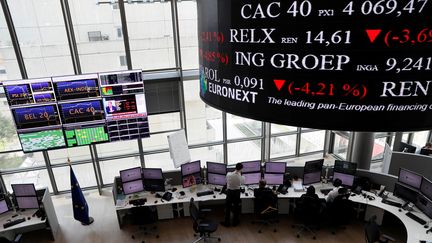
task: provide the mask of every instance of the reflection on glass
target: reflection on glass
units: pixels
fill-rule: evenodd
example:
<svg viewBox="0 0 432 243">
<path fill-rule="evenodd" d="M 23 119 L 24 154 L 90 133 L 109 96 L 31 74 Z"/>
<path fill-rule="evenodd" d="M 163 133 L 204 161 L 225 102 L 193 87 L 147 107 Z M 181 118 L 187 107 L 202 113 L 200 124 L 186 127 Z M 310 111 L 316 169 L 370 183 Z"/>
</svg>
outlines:
<svg viewBox="0 0 432 243">
<path fill-rule="evenodd" d="M 44 159 L 42 154 L 41 152 L 29 153 L 23 154 L 25 153 L 19 152 L 12 152 L 8 153 L 0 154 L 0 169 L 4 170 L 13 169 L 32 167 L 45 165 Z"/>
<path fill-rule="evenodd" d="M 86 163 L 88 164 L 73 165 L 73 170 L 79 182 L 81 188 L 91 187 L 93 186 L 97 186 L 95 175 L 92 163 Z M 57 186 L 59 191 L 63 191 L 70 190 L 70 180 L 66 179 L 70 177 L 70 169 L 67 165 L 66 167 L 61 167 L 53 168 L 53 171 Z"/>
<path fill-rule="evenodd" d="M 309 152 L 322 151 L 324 148 L 325 132 L 323 129 L 322 131 L 306 132 L 307 133 L 303 132 L 302 131 L 301 136 L 300 153 L 305 153 Z"/>
<path fill-rule="evenodd" d="M 176 66 L 175 61 L 171 7 L 171 1 L 154 3 L 132 4 L 125 0 L 125 7 L 127 19 L 128 30 L 131 52 L 132 63 L 134 68 L 140 68 L 146 70 L 169 68 Z"/>
<path fill-rule="evenodd" d="M 96 1 L 80 0 L 69 1 L 74 31 L 80 58 L 81 66 L 83 73 L 107 71 L 125 70 L 127 67 L 125 56 L 121 19 L 119 10 L 113 10 L 112 3 L 104 4 L 100 4 Z"/>
<path fill-rule="evenodd" d="M 348 145 L 349 139 L 341 136 L 339 134 L 335 134 L 334 138 L 334 142 L 333 153 L 338 156 L 345 160 L 347 159 L 347 155 Z"/>
<path fill-rule="evenodd" d="M 261 136 L 262 132 L 262 122 L 260 121 L 245 118 L 237 116 L 230 114 L 227 113 L 227 127 L 228 139 L 244 138 L 249 137 Z"/>
<path fill-rule="evenodd" d="M 35 184 L 35 188 L 38 189 L 45 188 L 43 187 L 48 187 L 50 192 L 53 192 L 48 173 L 46 169 L 42 170 L 38 170 L 26 172 L 16 173 L 12 174 L 2 175 L 4 181 L 7 189 L 10 192 L 12 192 L 11 184 L 18 184 L 31 183 Z"/>
<path fill-rule="evenodd" d="M 259 160 L 261 159 L 261 140 L 254 140 L 250 141 L 233 143 L 229 143 L 228 146 L 228 164 L 236 164 L 236 163 L 244 161 Z"/>
<path fill-rule="evenodd" d="M 122 170 L 141 166 L 139 156 L 134 156 L 136 157 L 133 157 L 118 159 L 106 161 L 101 161 L 100 164 L 101 171 L 104 184 L 109 184 L 113 183 L 115 175 L 116 176 L 120 176 L 119 171 Z"/>
<path fill-rule="evenodd" d="M 299 129 L 297 127 L 281 125 L 277 124 L 271 124 L 271 131 L 272 135 L 274 135 L 280 133 L 295 132 Z"/>
<path fill-rule="evenodd" d="M 69 74 L 74 74 L 67 38 L 60 2 L 56 0 L 16 0 L 8 2 L 23 56 L 29 78 L 33 78 Z"/>
<path fill-rule="evenodd" d="M 272 158 L 295 155 L 296 145 L 296 141 L 297 135 L 290 135 L 286 136 L 281 136 L 273 137 L 270 139 L 271 143 L 270 145 L 271 153 L 271 158 Z"/>
<path fill-rule="evenodd" d="M 181 47 L 182 65 L 182 69 L 194 69 L 198 68 L 198 52 L 197 15 L 197 5 L 196 1 L 179 1 L 177 5 L 178 7 L 179 30 Z"/>
<path fill-rule="evenodd" d="M 199 94 L 199 84 L 197 79 L 192 81 L 184 81 L 184 90 L 187 124 L 188 140 L 189 144 L 194 144 L 203 143 L 222 140 L 222 112 L 211 107 L 207 105 L 200 99 Z"/>
<path fill-rule="evenodd" d="M 86 160 L 91 160 L 91 156 L 90 151 L 88 146 L 83 146 L 79 147 L 76 147 L 64 149 L 52 150 L 48 151 L 49 158 L 51 164 L 56 164 L 67 163 L 67 160 L 69 157 L 72 162 L 76 162 Z"/>
</svg>

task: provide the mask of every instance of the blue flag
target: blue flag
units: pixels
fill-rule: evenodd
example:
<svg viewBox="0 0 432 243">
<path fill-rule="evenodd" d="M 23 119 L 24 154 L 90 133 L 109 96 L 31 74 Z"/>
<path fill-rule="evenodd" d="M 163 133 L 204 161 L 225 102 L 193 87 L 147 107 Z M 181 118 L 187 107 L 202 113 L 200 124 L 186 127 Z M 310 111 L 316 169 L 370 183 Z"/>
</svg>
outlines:
<svg viewBox="0 0 432 243">
<path fill-rule="evenodd" d="M 84 225 L 92 224 L 92 220 L 90 216 L 89 218 L 89 213 L 88 206 L 81 189 L 73 171 L 72 167 L 70 165 L 70 171 L 71 189 L 72 199 L 74 218 L 79 221 Z"/>
</svg>

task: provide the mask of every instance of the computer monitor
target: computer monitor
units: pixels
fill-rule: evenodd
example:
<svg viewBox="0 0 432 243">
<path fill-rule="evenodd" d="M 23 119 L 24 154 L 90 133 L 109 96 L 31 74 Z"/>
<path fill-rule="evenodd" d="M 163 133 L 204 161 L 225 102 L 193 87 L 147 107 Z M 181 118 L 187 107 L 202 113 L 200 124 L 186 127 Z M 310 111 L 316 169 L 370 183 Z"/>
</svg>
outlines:
<svg viewBox="0 0 432 243">
<path fill-rule="evenodd" d="M 355 176 L 351 174 L 347 174 L 338 172 L 334 172 L 333 179 L 333 181 L 337 178 L 341 180 L 342 181 L 342 185 L 347 186 L 353 186 Z"/>
<path fill-rule="evenodd" d="M 286 171 L 286 163 L 284 162 L 266 162 L 265 165 L 265 173 L 277 173 L 284 174 Z"/>
<path fill-rule="evenodd" d="M 324 159 L 318 159 L 320 160 L 316 160 L 308 161 L 306 162 L 304 168 L 304 173 L 321 172 L 323 167 Z"/>
<path fill-rule="evenodd" d="M 264 173 L 264 179 L 266 180 L 266 184 L 269 185 L 282 185 L 284 181 L 284 174 Z"/>
<path fill-rule="evenodd" d="M 422 180 L 423 177 L 420 175 L 416 173 L 403 168 L 400 168 L 399 171 L 398 181 L 412 187 L 416 189 L 420 189 L 421 184 Z"/>
<path fill-rule="evenodd" d="M 2 199 L 4 200 L 0 200 L 0 215 L 9 211 L 9 210 L 6 200 Z"/>
<path fill-rule="evenodd" d="M 226 184 L 226 177 L 225 175 L 210 173 L 209 172 L 207 176 L 208 184 L 214 185 L 225 186 Z"/>
<path fill-rule="evenodd" d="M 355 175 L 357 167 L 357 163 L 355 163 L 347 161 L 336 160 L 334 166 L 334 171 L 346 174 Z"/>
<path fill-rule="evenodd" d="M 302 180 L 303 185 L 307 185 L 311 184 L 318 183 L 321 181 L 321 175 L 322 171 L 320 169 L 320 171 L 305 173 L 303 175 L 303 182 Z"/>
<path fill-rule="evenodd" d="M 427 198 L 423 195 L 419 194 L 415 203 L 415 206 L 426 215 L 430 218 L 432 218 L 432 201 Z"/>
<path fill-rule="evenodd" d="M 420 150 L 420 154 L 424 155 L 428 155 L 427 156 L 431 154 L 432 154 L 432 150 L 431 149 L 427 149 L 423 148 Z"/>
<path fill-rule="evenodd" d="M 424 177 L 423 177 L 420 189 L 420 192 L 424 195 L 431 200 L 432 200 L 432 182 Z"/>
<path fill-rule="evenodd" d="M 164 192 L 165 190 L 165 181 L 162 179 L 144 179 L 143 184 L 144 182 L 144 188 L 146 191 L 155 192 Z"/>
<path fill-rule="evenodd" d="M 395 182 L 393 194 L 394 195 L 409 202 L 415 203 L 417 199 L 418 193 L 418 191 L 406 186 L 402 184 L 397 182 L 396 184 Z"/>
<path fill-rule="evenodd" d="M 12 189 L 15 196 L 36 196 L 36 192 L 34 184 L 11 184 Z"/>
<path fill-rule="evenodd" d="M 404 142 L 400 142 L 400 147 L 399 152 L 414 153 L 415 153 L 417 148 L 414 146 Z"/>
<path fill-rule="evenodd" d="M 243 173 L 249 173 L 260 172 L 261 170 L 261 168 L 260 161 L 254 161 L 250 162 L 242 162 L 243 167 L 242 172 Z"/>
<path fill-rule="evenodd" d="M 31 196 L 29 197 L 16 197 L 17 205 L 19 209 L 37 209 L 39 208 L 39 204 L 38 200 L 36 196 Z"/>
<path fill-rule="evenodd" d="M 143 168 L 142 170 L 143 174 L 143 178 L 144 180 L 149 179 L 163 180 L 164 179 L 162 171 L 162 169 L 158 168 Z"/>
<path fill-rule="evenodd" d="M 186 188 L 195 185 L 200 184 L 202 183 L 202 179 L 201 174 L 199 171 L 198 173 L 186 175 L 182 177 L 182 184 L 183 188 Z"/>
<path fill-rule="evenodd" d="M 201 167 L 199 159 L 198 161 L 191 162 L 187 163 L 181 165 L 181 173 L 182 177 L 193 174 L 200 173 L 201 171 Z"/>
<path fill-rule="evenodd" d="M 215 174 L 226 175 L 227 173 L 227 168 L 226 164 L 220 163 L 211 162 L 207 162 L 207 173 L 211 173 Z"/>
<path fill-rule="evenodd" d="M 124 194 L 126 195 L 136 193 L 143 191 L 144 191 L 144 187 L 143 182 L 140 178 L 139 180 L 131 181 L 122 183 L 123 191 Z"/>
<path fill-rule="evenodd" d="M 245 183 L 243 184 L 248 185 L 258 184 L 261 179 L 261 174 L 260 172 L 258 173 L 251 173 L 243 174 L 243 175 L 245 178 Z"/>
<path fill-rule="evenodd" d="M 142 170 L 141 167 L 135 167 L 130 169 L 122 170 L 120 172 L 120 177 L 123 183 L 140 179 L 142 179 L 142 175 L 141 174 Z"/>
</svg>

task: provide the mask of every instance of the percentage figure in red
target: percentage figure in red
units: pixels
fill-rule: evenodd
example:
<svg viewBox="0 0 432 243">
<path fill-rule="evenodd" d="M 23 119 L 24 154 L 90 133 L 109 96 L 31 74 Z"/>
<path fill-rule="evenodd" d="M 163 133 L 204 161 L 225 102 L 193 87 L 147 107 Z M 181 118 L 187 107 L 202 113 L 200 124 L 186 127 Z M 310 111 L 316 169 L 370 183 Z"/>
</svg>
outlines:
<svg viewBox="0 0 432 243">
<path fill-rule="evenodd" d="M 386 32 L 384 39 L 384 43 L 385 43 L 387 47 L 391 47 L 393 45 L 407 45 L 405 44 L 414 45 L 427 44 L 431 45 L 432 41 L 432 29 L 430 28 L 424 28 L 420 30 L 413 30 L 406 28 L 405 28 L 401 30 L 390 30 Z"/>
<path fill-rule="evenodd" d="M 346 92 L 342 95 L 345 96 L 351 95 L 355 97 L 360 97 L 358 98 L 362 99 L 366 96 L 367 92 L 367 88 L 363 85 L 359 86 L 360 85 L 356 84 L 354 86 L 350 86 L 352 85 L 345 83 L 342 87 L 342 89 Z"/>
</svg>

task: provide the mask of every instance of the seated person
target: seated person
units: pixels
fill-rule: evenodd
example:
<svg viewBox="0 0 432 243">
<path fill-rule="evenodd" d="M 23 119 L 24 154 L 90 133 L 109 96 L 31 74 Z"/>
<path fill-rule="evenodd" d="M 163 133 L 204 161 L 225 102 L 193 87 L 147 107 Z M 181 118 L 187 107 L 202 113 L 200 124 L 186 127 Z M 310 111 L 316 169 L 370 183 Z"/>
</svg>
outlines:
<svg viewBox="0 0 432 243">
<path fill-rule="evenodd" d="M 319 201 L 319 197 L 318 196 L 315 192 L 315 187 L 311 185 L 311 186 L 308 187 L 305 194 L 302 194 L 300 198 L 302 199 L 303 198 L 308 197 L 314 200 L 315 200 Z"/>
<path fill-rule="evenodd" d="M 339 194 L 339 189 L 342 188 L 342 180 L 341 180 L 338 178 L 337 178 L 333 181 L 333 185 L 335 188 L 327 194 L 326 201 L 327 203 L 331 203 Z"/>
<path fill-rule="evenodd" d="M 255 189 L 254 190 L 254 196 L 257 200 L 256 207 L 257 205 L 256 211 L 261 211 L 265 209 L 270 206 L 275 207 L 276 207 L 277 197 L 277 195 L 270 188 L 266 187 L 266 181 L 264 180 L 260 180 L 259 184 L 259 188 Z"/>
<path fill-rule="evenodd" d="M 424 147 L 421 148 L 423 149 L 427 149 L 432 150 L 432 143 L 431 142 L 427 142 Z"/>
<path fill-rule="evenodd" d="M 315 187 L 311 185 L 307 188 L 306 193 L 302 194 L 300 198 L 300 201 L 309 205 L 313 205 L 315 206 L 315 210 L 321 213 L 326 204 L 322 204 L 318 196 L 315 191 Z"/>
</svg>

